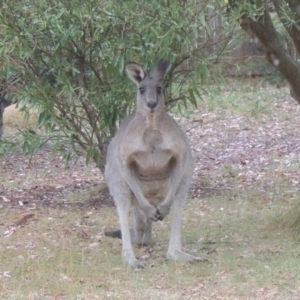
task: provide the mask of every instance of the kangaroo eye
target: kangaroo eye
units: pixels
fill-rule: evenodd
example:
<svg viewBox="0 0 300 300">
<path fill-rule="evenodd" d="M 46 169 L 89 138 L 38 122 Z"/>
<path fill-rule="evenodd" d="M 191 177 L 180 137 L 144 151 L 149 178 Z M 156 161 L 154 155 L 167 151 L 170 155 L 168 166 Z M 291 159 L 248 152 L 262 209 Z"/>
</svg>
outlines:
<svg viewBox="0 0 300 300">
<path fill-rule="evenodd" d="M 160 94 L 162 90 L 162 88 L 161 87 L 157 87 L 156 89 L 158 94 Z"/>
<path fill-rule="evenodd" d="M 144 94 L 145 90 L 145 89 L 146 88 L 143 87 L 139 88 L 140 93 L 143 94 Z"/>
</svg>

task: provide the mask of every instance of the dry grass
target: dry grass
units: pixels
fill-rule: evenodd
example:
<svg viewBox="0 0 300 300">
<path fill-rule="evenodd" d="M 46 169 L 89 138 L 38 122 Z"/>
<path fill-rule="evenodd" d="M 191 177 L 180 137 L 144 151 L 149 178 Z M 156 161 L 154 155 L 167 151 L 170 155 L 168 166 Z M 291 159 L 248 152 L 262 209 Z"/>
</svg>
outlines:
<svg viewBox="0 0 300 300">
<path fill-rule="evenodd" d="M 149 248 L 135 248 L 136 255 L 145 262 L 147 269 L 140 271 L 134 271 L 123 265 L 120 254 L 121 248 L 120 241 L 108 238 L 103 235 L 103 229 L 116 227 L 117 217 L 114 208 L 71 210 L 49 209 L 31 211 L 7 210 L 1 217 L 2 242 L 0 248 L 1 261 L 0 266 L 0 298 L 5 299 L 273 299 L 298 299 L 300 284 L 300 276 L 298 268 L 298 255 L 300 247 L 291 237 L 284 235 L 279 231 L 269 230 L 270 221 L 278 216 L 278 211 L 286 211 L 286 204 L 278 199 L 270 207 L 260 200 L 253 202 L 251 195 L 253 191 L 249 190 L 243 199 L 232 199 L 232 193 L 217 197 L 188 201 L 183 218 L 183 241 L 185 250 L 191 253 L 195 253 L 203 258 L 203 262 L 192 264 L 167 262 L 164 257 L 168 241 L 168 228 L 169 220 L 155 224 L 153 245 Z"/>
<path fill-rule="evenodd" d="M 4 110 L 4 117 L 3 115 L 5 130 L 7 127 L 11 129 L 14 128 L 21 128 L 19 129 L 27 128 L 31 128 L 36 127 L 38 119 L 38 114 L 36 111 L 32 110 L 30 112 L 29 118 L 26 118 L 24 113 L 21 112 L 17 109 L 15 104 L 8 107 Z"/>
<path fill-rule="evenodd" d="M 196 165 L 191 192 L 184 211 L 182 233 L 184 250 L 201 257 L 204 261 L 197 263 L 168 262 L 165 258 L 168 242 L 170 217 L 154 226 L 153 244 L 149 247 L 141 248 L 135 247 L 135 254 L 146 264 L 146 270 L 133 271 L 121 262 L 121 242 L 104 236 L 103 231 L 118 228 L 118 219 L 114 207 L 95 205 L 95 200 L 102 201 L 93 191 L 99 180 L 99 171 L 85 165 L 80 160 L 68 170 L 63 170 L 63 163 L 59 157 L 51 157 L 46 148 L 35 156 L 30 169 L 27 163 L 28 159 L 19 153 L 10 154 L 0 159 L 0 205 L 1 209 L 0 236 L 0 299 L 44 299 L 167 299 L 266 300 L 299 299 L 300 287 L 299 260 L 300 247 L 299 236 L 286 229 L 293 227 L 299 215 L 289 213 L 299 201 L 299 153 L 300 141 L 298 131 L 300 107 L 287 97 L 287 91 L 242 84 L 226 90 L 221 96 L 205 103 L 200 103 L 199 111 L 190 115 L 190 119 L 183 119 L 182 123 L 188 131 L 196 161 Z"/>
</svg>

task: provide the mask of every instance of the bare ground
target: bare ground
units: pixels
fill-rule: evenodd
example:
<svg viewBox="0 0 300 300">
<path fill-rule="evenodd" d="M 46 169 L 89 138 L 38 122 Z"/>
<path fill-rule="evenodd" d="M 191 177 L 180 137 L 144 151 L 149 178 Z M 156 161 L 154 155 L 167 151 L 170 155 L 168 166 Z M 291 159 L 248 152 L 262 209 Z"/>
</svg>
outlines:
<svg viewBox="0 0 300 300">
<path fill-rule="evenodd" d="M 260 115 L 256 117 L 248 113 L 242 114 L 233 114 L 225 109 L 221 113 L 215 112 L 209 112 L 201 113 L 200 109 L 190 118 L 182 118 L 180 122 L 187 132 L 190 140 L 195 160 L 195 169 L 189 198 L 200 198 L 207 194 L 221 193 L 233 187 L 232 182 L 242 188 L 245 187 L 254 186 L 267 192 L 274 187 L 274 180 L 281 176 L 284 184 L 289 185 L 291 194 L 299 189 L 299 169 L 291 167 L 300 162 L 300 136 L 298 132 L 300 125 L 300 106 L 292 99 L 275 98 L 269 108 L 269 113 Z M 99 170 L 92 164 L 86 166 L 84 157 L 79 158 L 66 169 L 64 161 L 58 156 L 53 156 L 48 148 L 44 147 L 33 157 L 25 156 L 19 152 L 0 157 L 0 200 L 2 197 L 2 206 L 24 207 L 51 206 L 61 206 L 68 207 L 89 206 L 100 207 L 104 205 L 112 206 L 113 202 L 108 193 Z M 288 172 L 286 167 L 290 167 Z"/>
</svg>

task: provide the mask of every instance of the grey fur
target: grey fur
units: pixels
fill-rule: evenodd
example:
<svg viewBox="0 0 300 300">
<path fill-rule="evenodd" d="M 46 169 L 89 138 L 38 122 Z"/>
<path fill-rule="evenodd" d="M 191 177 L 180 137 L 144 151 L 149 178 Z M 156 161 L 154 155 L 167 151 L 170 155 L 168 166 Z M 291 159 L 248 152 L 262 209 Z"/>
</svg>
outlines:
<svg viewBox="0 0 300 300">
<path fill-rule="evenodd" d="M 125 70 L 128 76 L 137 86 L 136 109 L 134 113 L 124 120 L 108 148 L 107 159 L 105 170 L 105 178 L 111 194 L 114 199 L 117 209 L 121 226 L 121 232 L 116 231 L 108 233 L 109 236 L 122 237 L 123 248 L 122 253 L 124 261 L 129 265 L 135 268 L 143 268 L 144 264 L 135 257 L 132 246 L 132 242 L 138 244 L 147 244 L 151 237 L 152 223 L 162 219 L 170 212 L 171 206 L 173 213 L 169 246 L 166 255 L 168 259 L 179 260 L 198 260 L 198 258 L 183 252 L 181 248 L 181 237 L 180 232 L 182 211 L 191 181 L 193 169 L 193 160 L 187 137 L 172 117 L 166 113 L 162 83 L 168 65 L 165 60 L 159 60 L 156 66 L 150 73 L 146 73 L 141 66 L 135 63 L 127 63 Z M 134 228 L 129 230 L 128 215 L 131 207 L 133 208 Z"/>
</svg>

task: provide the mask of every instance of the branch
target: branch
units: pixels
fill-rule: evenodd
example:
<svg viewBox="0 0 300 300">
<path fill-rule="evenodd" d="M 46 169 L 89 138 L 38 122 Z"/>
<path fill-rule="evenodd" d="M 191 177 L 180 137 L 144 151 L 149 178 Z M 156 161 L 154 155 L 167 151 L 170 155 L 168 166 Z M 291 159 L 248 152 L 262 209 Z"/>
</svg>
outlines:
<svg viewBox="0 0 300 300">
<path fill-rule="evenodd" d="M 269 62 L 273 64 L 287 80 L 290 84 L 291 92 L 292 97 L 300 103 L 300 68 L 296 61 L 294 60 L 284 48 L 280 39 L 279 35 L 274 26 L 268 11 L 265 8 L 263 15 L 261 16 L 255 21 L 248 17 L 244 15 L 240 20 L 240 24 L 243 29 L 248 32 L 250 31 L 256 35 L 256 36 L 264 46 L 266 50 L 266 56 Z"/>
<path fill-rule="evenodd" d="M 281 0 L 273 0 L 274 5 L 276 12 L 278 15 L 281 22 L 289 34 L 293 41 L 297 51 L 300 56 L 300 3 L 295 3 L 298 1 L 288 0 L 287 0 L 289 7 L 294 14 L 294 20 L 288 23 L 286 17 L 284 13 L 283 5 L 283 1 Z"/>
</svg>

